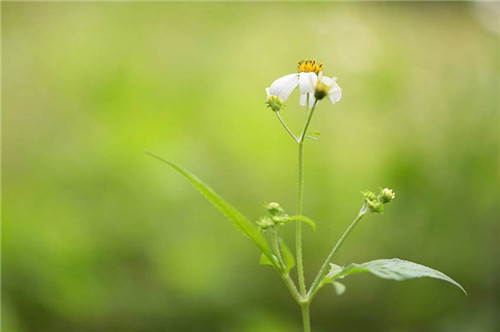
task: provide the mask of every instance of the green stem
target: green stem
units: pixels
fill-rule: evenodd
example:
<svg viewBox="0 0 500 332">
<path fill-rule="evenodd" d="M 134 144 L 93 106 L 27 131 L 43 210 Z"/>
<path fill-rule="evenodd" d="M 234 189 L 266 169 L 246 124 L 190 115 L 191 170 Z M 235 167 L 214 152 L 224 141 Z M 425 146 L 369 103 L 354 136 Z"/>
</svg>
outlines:
<svg viewBox="0 0 500 332">
<path fill-rule="evenodd" d="M 321 281 L 328 268 L 329 263 L 330 263 L 338 251 L 339 251 L 346 239 L 358 223 L 366 213 L 366 211 L 363 207 L 358 215 L 349 226 L 338 241 L 325 260 L 320 270 L 315 278 L 311 287 L 307 294 L 308 298 L 312 299 L 314 297 L 321 287 Z"/>
<path fill-rule="evenodd" d="M 291 293 L 293 298 L 298 302 L 296 303 L 301 303 L 301 297 L 298 291 L 294 282 L 288 273 L 285 273 L 279 272 L 282 279 L 285 283 L 290 292 Z"/>
<path fill-rule="evenodd" d="M 301 307 L 302 313 L 304 332 L 311 332 L 309 312 L 310 299 L 307 293 L 305 282 L 302 248 L 302 222 L 296 222 L 296 250 L 297 270 L 300 293 L 288 273 L 281 271 L 280 275 L 288 287 L 294 298 Z M 297 216 L 302 216 L 303 208 L 304 165 L 303 154 L 303 144 L 306 137 L 307 130 L 310 124 L 317 102 L 317 99 L 310 109 L 306 106 L 308 113 L 303 129 L 299 137 L 296 137 L 286 124 L 278 112 L 276 114 L 280 122 L 288 133 L 298 145 L 299 152 L 298 161 L 298 188 L 297 211 Z M 277 234 L 275 234 L 274 241 L 275 250 L 278 256 L 278 260 L 286 272 L 286 266 L 281 255 Z M 306 102 L 309 106 L 309 95 Z"/>
<path fill-rule="evenodd" d="M 306 288 L 305 283 L 303 262 L 302 247 L 302 223 L 298 222 L 296 225 L 296 247 L 297 269 L 299 284 L 299 288 L 302 296 L 305 297 L 306 293 Z M 303 148 L 303 144 L 301 141 L 298 145 L 299 149 L 299 155 L 298 178 L 298 189 L 297 212 L 298 215 L 302 215 L 303 205 Z"/>
<path fill-rule="evenodd" d="M 318 102 L 318 100 L 316 100 L 311 108 L 308 116 L 304 125 L 304 127 L 298 141 L 299 146 L 302 142 L 303 142 L 306 136 L 306 133 L 312 118 L 315 109 Z"/>
<path fill-rule="evenodd" d="M 302 215 L 303 207 L 303 195 L 304 173 L 303 150 L 303 145 L 307 130 L 312 118 L 317 102 L 317 100 L 310 110 L 305 123 L 301 134 L 297 142 L 299 150 L 298 182 L 298 190 L 297 213 L 298 215 Z M 299 287 L 302 297 L 306 299 L 306 290 L 304 272 L 302 249 L 302 223 L 296 223 L 296 247 L 297 269 L 299 283 Z"/>
<path fill-rule="evenodd" d="M 289 128 L 284 121 L 279 113 L 280 112 L 275 112 L 280 122 L 288 133 L 293 139 L 296 142 L 298 142 L 298 140 L 297 138 Z"/>
<path fill-rule="evenodd" d="M 273 246 L 279 261 L 281 265 L 281 270 L 276 271 L 280 274 L 281 279 L 284 281 L 286 286 L 290 292 L 297 303 L 301 303 L 301 298 L 298 290 L 288 272 L 286 272 L 286 266 L 282 256 L 278 240 L 278 232 L 275 231 L 273 235 Z"/>
<path fill-rule="evenodd" d="M 311 330 L 310 323 L 309 306 L 310 306 L 309 302 L 308 302 L 301 304 L 303 323 L 303 331 L 306 332 L 310 332 Z"/>
<path fill-rule="evenodd" d="M 274 232 L 273 230 L 273 243 L 274 249 L 277 255 L 279 262 L 280 263 L 283 270 L 287 269 L 286 268 L 286 265 L 282 256 L 282 255 L 279 244 L 278 233 L 276 229 Z"/>
<path fill-rule="evenodd" d="M 278 232 L 274 230 L 273 235 L 273 246 L 278 258 L 279 262 L 281 265 L 281 270 L 277 270 L 281 277 L 284 282 L 294 298 L 299 304 L 301 300 L 299 293 L 295 284 L 291 278 L 288 272 L 286 272 L 286 265 L 282 256 L 279 244 Z"/>
</svg>

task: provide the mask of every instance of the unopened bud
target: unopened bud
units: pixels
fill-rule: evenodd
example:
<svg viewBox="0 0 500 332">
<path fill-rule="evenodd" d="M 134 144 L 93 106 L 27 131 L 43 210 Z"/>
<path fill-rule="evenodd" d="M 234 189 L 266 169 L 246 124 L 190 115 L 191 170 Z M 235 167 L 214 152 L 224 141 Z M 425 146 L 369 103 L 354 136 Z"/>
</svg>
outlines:
<svg viewBox="0 0 500 332">
<path fill-rule="evenodd" d="M 391 202 L 395 197 L 394 191 L 388 188 L 383 188 L 385 189 L 380 189 L 379 195 L 374 195 L 376 194 L 370 191 L 366 191 L 362 192 L 364 197 L 363 204 L 361 211 L 363 214 L 368 212 L 381 213 L 384 211 L 384 205 Z"/>
<path fill-rule="evenodd" d="M 388 188 L 383 188 L 385 189 L 382 189 L 379 195 L 381 202 L 385 204 L 390 202 L 395 199 L 395 195 L 394 191 Z"/>
<path fill-rule="evenodd" d="M 265 232 L 266 231 L 275 227 L 275 223 L 270 217 L 266 216 L 267 217 L 261 217 L 256 223 L 259 229 Z"/>
<path fill-rule="evenodd" d="M 288 214 L 283 214 L 281 215 L 277 215 L 272 217 L 273 222 L 278 225 L 281 226 L 289 222 L 291 222 L 291 220 Z"/>
<path fill-rule="evenodd" d="M 283 213 L 284 211 L 280 204 L 275 202 L 272 202 L 265 205 L 265 207 L 269 213 L 270 214 L 273 216 L 276 216 Z"/>
<path fill-rule="evenodd" d="M 286 106 L 285 105 L 282 99 L 279 97 L 278 96 L 269 94 L 269 88 L 267 88 L 266 91 L 267 96 L 266 101 L 267 107 L 271 108 L 272 111 L 277 112 L 284 108 Z"/>
</svg>

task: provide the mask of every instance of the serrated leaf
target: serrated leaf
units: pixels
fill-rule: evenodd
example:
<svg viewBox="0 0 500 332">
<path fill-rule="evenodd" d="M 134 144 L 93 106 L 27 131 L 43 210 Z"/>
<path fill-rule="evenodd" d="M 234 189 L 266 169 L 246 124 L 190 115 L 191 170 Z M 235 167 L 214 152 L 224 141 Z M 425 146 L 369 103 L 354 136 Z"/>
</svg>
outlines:
<svg viewBox="0 0 500 332">
<path fill-rule="evenodd" d="M 462 290 L 467 296 L 467 293 L 463 287 L 457 282 L 448 276 L 441 272 L 425 266 L 412 262 L 395 258 L 393 259 L 381 259 L 359 264 L 353 263 L 348 266 L 332 277 L 334 279 L 353 274 L 368 272 L 385 279 L 398 280 L 398 281 L 416 278 L 427 277 L 443 280 L 449 282 Z"/>
<path fill-rule="evenodd" d="M 285 244 L 284 240 L 280 238 L 279 240 L 279 244 L 281 249 L 281 253 L 283 257 L 283 259 L 285 263 L 285 269 L 287 273 L 294 267 L 295 267 L 295 259 L 293 254 L 286 244 Z"/>
<path fill-rule="evenodd" d="M 316 225 L 314 221 L 313 222 L 310 218 L 300 215 L 302 216 L 290 216 L 289 218 L 292 220 L 304 222 L 310 225 L 315 232 L 316 228 Z"/>
<path fill-rule="evenodd" d="M 272 259 L 272 253 L 265 239 L 250 220 L 220 196 L 210 187 L 192 173 L 171 162 L 149 152 L 145 153 L 168 165 L 185 177 L 203 196 L 227 218 L 236 228 L 240 232 L 254 243 L 271 262 Z"/>
<path fill-rule="evenodd" d="M 343 284 L 339 282 L 335 281 L 333 281 L 332 284 L 337 295 L 341 295 L 345 292 L 346 288 L 347 287 Z"/>
</svg>

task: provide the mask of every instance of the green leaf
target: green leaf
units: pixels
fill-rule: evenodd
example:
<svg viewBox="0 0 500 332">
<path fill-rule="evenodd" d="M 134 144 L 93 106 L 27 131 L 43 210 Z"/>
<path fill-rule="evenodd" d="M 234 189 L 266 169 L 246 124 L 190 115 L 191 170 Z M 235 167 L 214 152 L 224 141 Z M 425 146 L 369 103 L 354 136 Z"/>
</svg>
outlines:
<svg viewBox="0 0 500 332">
<path fill-rule="evenodd" d="M 332 263 L 330 263 L 330 269 L 328 273 L 325 277 L 325 281 L 332 280 L 333 280 L 333 277 L 343 271 L 343 267 L 340 266 Z"/>
<path fill-rule="evenodd" d="M 304 222 L 310 225 L 314 231 L 316 230 L 316 226 L 315 222 L 311 220 L 311 219 L 305 216 L 291 216 L 288 218 L 292 220 Z"/>
<path fill-rule="evenodd" d="M 269 265 L 274 266 L 275 264 L 269 260 L 269 259 L 266 255 L 262 254 L 261 253 L 259 264 L 262 265 Z M 273 258 L 274 260 L 274 257 Z"/>
<path fill-rule="evenodd" d="M 265 239 L 250 220 L 220 196 L 211 188 L 196 176 L 190 172 L 173 163 L 149 152 L 145 152 L 149 155 L 168 165 L 180 173 L 215 207 L 235 226 L 237 230 L 250 239 L 262 252 L 268 259 L 269 261 L 273 260 L 271 251 Z"/>
<path fill-rule="evenodd" d="M 345 292 L 346 288 L 346 286 L 339 282 L 335 281 L 333 281 L 332 284 L 337 295 L 341 295 Z"/>
<path fill-rule="evenodd" d="M 308 132 L 306 136 L 308 138 L 315 140 L 319 140 L 320 132 Z"/>
<path fill-rule="evenodd" d="M 281 253 L 283 257 L 283 259 L 285 263 L 285 269 L 287 273 L 294 267 L 295 267 L 295 259 L 293 254 L 286 244 L 283 239 L 279 238 L 279 244 L 281 249 Z"/>
<path fill-rule="evenodd" d="M 348 275 L 368 272 L 385 279 L 398 280 L 398 281 L 416 278 L 427 277 L 443 280 L 453 284 L 462 290 L 467 296 L 467 293 L 463 287 L 457 282 L 448 276 L 441 272 L 419 264 L 395 258 L 393 259 L 381 259 L 359 264 L 354 263 L 349 265 L 340 272 L 334 275 L 328 275 L 333 280 Z"/>
</svg>

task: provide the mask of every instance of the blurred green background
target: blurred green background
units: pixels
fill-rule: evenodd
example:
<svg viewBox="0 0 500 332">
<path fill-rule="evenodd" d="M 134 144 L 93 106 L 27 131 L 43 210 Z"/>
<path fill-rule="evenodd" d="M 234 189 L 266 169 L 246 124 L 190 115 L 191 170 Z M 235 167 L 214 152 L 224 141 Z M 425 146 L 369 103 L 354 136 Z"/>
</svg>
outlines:
<svg viewBox="0 0 500 332">
<path fill-rule="evenodd" d="M 320 142 L 310 141 L 306 147 L 305 214 L 318 221 L 318 231 L 305 230 L 306 277 L 309 283 L 330 248 L 358 210 L 361 203 L 360 190 L 388 186 L 396 190 L 398 198 L 383 216 L 373 215 L 362 221 L 337 258 L 338 265 L 398 256 L 440 269 L 460 282 L 469 292 L 468 298 L 451 285 L 436 280 L 386 281 L 366 274 L 346 280 L 347 292 L 339 298 L 329 287 L 318 296 L 311 309 L 314 331 L 496 331 L 500 330 L 499 95 L 499 4 L 443 3 L 2 3 L 2 15 L 3 201 L 2 218 L 2 324 L 5 331 L 299 331 L 301 313 L 275 272 L 258 264 L 259 252 L 243 237 L 179 175 L 142 152 L 153 151 L 193 171 L 254 220 L 265 213 L 263 203 L 276 200 L 293 212 L 296 195 L 296 148 L 271 111 L 264 106 L 264 89 L 276 78 L 295 71 L 298 59 L 313 58 L 325 63 L 325 76 L 336 76 L 344 94 L 340 104 L 321 103 L 310 129 L 322 132 Z M 304 115 L 295 92 L 283 114 L 296 131 Z M 292 246 L 293 226 L 284 231 Z"/>
</svg>

